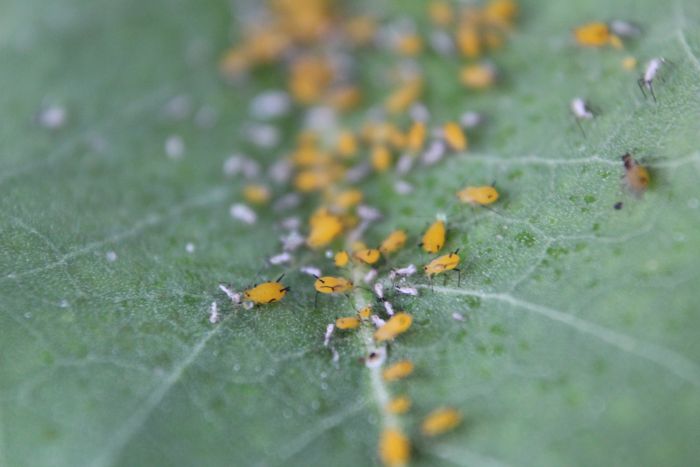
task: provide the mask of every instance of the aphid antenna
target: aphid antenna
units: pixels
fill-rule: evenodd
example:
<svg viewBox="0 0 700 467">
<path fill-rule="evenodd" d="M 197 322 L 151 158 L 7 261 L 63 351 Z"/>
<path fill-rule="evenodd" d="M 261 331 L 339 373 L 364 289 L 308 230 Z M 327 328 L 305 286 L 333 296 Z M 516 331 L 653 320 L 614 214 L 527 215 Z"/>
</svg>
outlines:
<svg viewBox="0 0 700 467">
<path fill-rule="evenodd" d="M 581 133 L 584 138 L 587 138 L 587 136 L 581 124 L 580 119 L 575 116 L 573 116 L 573 118 Z"/>
<path fill-rule="evenodd" d="M 283 273 L 274 281 L 277 283 L 279 283 L 285 275 L 287 273 Z"/>
<path fill-rule="evenodd" d="M 344 295 L 347 299 L 351 308 L 351 309 L 355 310 L 356 306 L 351 297 L 350 294 L 344 294 Z"/>
<path fill-rule="evenodd" d="M 639 88 L 643 95 L 646 100 L 647 96 L 647 95 L 644 89 L 645 84 L 646 84 L 643 77 L 639 77 L 637 81 Z"/>
</svg>

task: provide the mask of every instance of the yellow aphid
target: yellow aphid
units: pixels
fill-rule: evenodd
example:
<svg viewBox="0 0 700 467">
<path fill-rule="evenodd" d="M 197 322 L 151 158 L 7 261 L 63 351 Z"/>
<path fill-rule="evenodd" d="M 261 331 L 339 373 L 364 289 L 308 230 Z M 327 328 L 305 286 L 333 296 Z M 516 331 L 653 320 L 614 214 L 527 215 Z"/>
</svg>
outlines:
<svg viewBox="0 0 700 467">
<path fill-rule="evenodd" d="M 496 82 L 497 75 L 495 67 L 489 64 L 477 64 L 475 65 L 469 65 L 463 68 L 460 73 L 460 80 L 464 86 L 474 89 L 485 89 L 491 87 Z"/>
<path fill-rule="evenodd" d="M 371 155 L 371 162 L 374 169 L 379 172 L 384 172 L 390 168 L 391 164 L 391 153 L 389 149 L 384 145 L 377 145 L 372 148 Z"/>
<path fill-rule="evenodd" d="M 290 45 L 290 41 L 288 37 L 280 31 L 270 28 L 266 29 L 262 27 L 255 31 L 246 43 L 247 54 L 254 63 L 269 63 L 277 59 Z"/>
<path fill-rule="evenodd" d="M 362 99 L 361 89 L 353 85 L 341 85 L 330 90 L 325 100 L 329 106 L 341 112 L 345 112 L 358 106 Z"/>
<path fill-rule="evenodd" d="M 359 317 L 363 320 L 366 320 L 370 318 L 372 314 L 372 308 L 369 306 L 364 307 L 366 308 L 361 309 L 358 313 Z"/>
<path fill-rule="evenodd" d="M 337 329 L 344 330 L 355 329 L 359 327 L 360 323 L 359 319 L 356 317 L 342 317 L 336 319 L 335 325 Z"/>
<path fill-rule="evenodd" d="M 624 179 L 627 186 L 634 194 L 639 195 L 643 194 L 645 192 L 649 185 L 651 177 L 647 168 L 640 164 L 633 158 L 631 154 L 627 153 L 622 158 L 625 170 L 625 174 Z"/>
<path fill-rule="evenodd" d="M 457 192 L 458 199 L 463 203 L 467 203 L 473 205 L 482 205 L 482 206 L 491 204 L 497 201 L 499 197 L 498 191 L 492 186 L 483 186 L 473 187 L 469 186 Z"/>
<path fill-rule="evenodd" d="M 398 467 L 406 465 L 410 458 L 410 441 L 400 430 L 392 428 L 387 428 L 381 434 L 379 442 L 379 456 L 383 465 L 387 467 Z"/>
<path fill-rule="evenodd" d="M 269 188 L 264 185 L 258 184 L 252 184 L 244 186 L 243 195 L 246 201 L 253 204 L 264 204 L 268 202 L 270 198 L 271 194 Z"/>
<path fill-rule="evenodd" d="M 399 396 L 393 399 L 386 405 L 385 409 L 389 412 L 393 414 L 402 414 L 407 412 L 411 407 L 412 403 L 410 397 L 403 395 L 405 396 Z"/>
<path fill-rule="evenodd" d="M 249 69 L 250 65 L 249 57 L 245 50 L 239 47 L 228 49 L 224 55 L 220 62 L 219 67 L 222 74 L 229 78 L 235 78 L 237 77 Z"/>
<path fill-rule="evenodd" d="M 395 252 L 402 248 L 405 244 L 407 240 L 407 233 L 403 230 L 395 230 L 388 235 L 382 242 L 379 249 L 382 254 L 387 255 Z"/>
<path fill-rule="evenodd" d="M 400 54 L 406 56 L 415 56 L 421 53 L 423 49 L 423 41 L 419 35 L 415 34 L 405 34 L 398 38 L 396 45 L 396 51 Z"/>
<path fill-rule="evenodd" d="M 309 104 L 318 100 L 321 96 L 333 78 L 333 70 L 330 63 L 325 59 L 320 57 L 304 56 L 293 62 L 290 72 L 289 88 L 293 97 L 299 102 L 303 104 Z"/>
<path fill-rule="evenodd" d="M 484 18 L 486 22 L 500 27 L 507 28 L 512 26 L 518 13 L 518 6 L 514 0 L 491 0 L 484 6 Z"/>
<path fill-rule="evenodd" d="M 348 189 L 338 194 L 335 198 L 333 203 L 338 209 L 345 210 L 357 205 L 363 200 L 363 194 L 361 190 L 355 189 Z"/>
<path fill-rule="evenodd" d="M 344 158 L 351 158 L 357 154 L 358 149 L 358 145 L 357 140 L 354 134 L 350 131 L 342 131 L 339 135 L 337 140 L 336 149 L 338 155 Z"/>
<path fill-rule="evenodd" d="M 244 291 L 244 300 L 258 304 L 267 304 L 279 301 L 283 298 L 290 289 L 286 287 L 280 282 L 281 277 L 274 282 L 267 282 L 257 285 L 250 289 Z"/>
<path fill-rule="evenodd" d="M 574 29 L 573 34 L 576 41 L 579 45 L 587 47 L 601 47 L 607 45 L 612 45 L 618 48 L 622 46 L 620 39 L 611 32 L 607 24 L 602 22 L 590 22 Z"/>
<path fill-rule="evenodd" d="M 455 252 L 453 252 L 434 259 L 424 267 L 425 274 L 429 277 L 440 274 L 447 271 L 456 270 L 461 260 L 460 256 Z"/>
<path fill-rule="evenodd" d="M 320 190 L 328 186 L 332 181 L 330 174 L 328 170 L 322 170 L 310 169 L 299 172 L 294 179 L 294 184 L 296 189 L 301 192 L 306 193 Z"/>
<path fill-rule="evenodd" d="M 450 25 L 453 19 L 454 13 L 451 4 L 444 0 L 432 0 L 428 6 L 428 14 L 433 24 L 440 27 L 445 27 Z"/>
<path fill-rule="evenodd" d="M 462 416 L 459 411 L 453 408 L 441 408 L 433 411 L 425 417 L 421 425 L 421 430 L 424 435 L 430 437 L 439 435 L 451 430 L 458 426 L 462 420 Z"/>
<path fill-rule="evenodd" d="M 328 276 L 322 276 L 324 277 L 317 278 L 314 284 L 314 287 L 317 292 L 325 294 L 344 293 L 351 291 L 353 287 L 353 282 L 342 277 Z"/>
<path fill-rule="evenodd" d="M 349 261 L 349 256 L 347 252 L 345 251 L 341 251 L 337 253 L 336 253 L 334 257 L 334 262 L 337 267 L 343 267 L 347 265 Z"/>
<path fill-rule="evenodd" d="M 427 132 L 427 128 L 425 123 L 416 121 L 411 126 L 408 132 L 407 137 L 407 146 L 409 150 L 415 153 L 420 152 L 423 148 L 426 140 Z"/>
<path fill-rule="evenodd" d="M 406 143 L 406 136 L 399 128 L 394 125 L 392 125 L 389 129 L 388 141 L 396 150 L 401 150 L 405 147 Z"/>
<path fill-rule="evenodd" d="M 397 336 L 407 331 L 410 327 L 412 323 L 412 316 L 404 312 L 400 312 L 395 314 L 381 327 L 374 332 L 374 339 L 381 342 L 381 341 L 392 340 Z"/>
<path fill-rule="evenodd" d="M 402 360 L 384 369 L 383 373 L 383 377 L 385 381 L 394 381 L 406 378 L 408 376 L 413 373 L 414 369 L 414 365 L 411 361 L 407 360 Z"/>
<path fill-rule="evenodd" d="M 341 219 L 336 216 L 322 212 L 314 215 L 310 220 L 311 228 L 310 232 L 307 238 L 307 242 L 308 246 L 314 249 L 324 247 L 334 240 L 343 230 L 343 225 Z"/>
<path fill-rule="evenodd" d="M 329 154 L 318 149 L 315 145 L 315 143 L 303 143 L 292 155 L 292 161 L 296 166 L 303 167 L 317 166 L 327 164 L 332 160 Z"/>
<path fill-rule="evenodd" d="M 381 252 L 377 249 L 365 248 L 354 252 L 353 257 L 362 262 L 370 265 L 376 263 L 381 257 Z"/>
<path fill-rule="evenodd" d="M 475 25 L 467 24 L 465 25 L 460 25 L 456 33 L 456 37 L 455 37 L 457 46 L 462 54 L 463 55 L 468 58 L 476 58 L 480 56 L 482 52 L 482 42 L 478 31 Z"/>
<path fill-rule="evenodd" d="M 385 103 L 386 110 L 390 113 L 395 114 L 403 112 L 409 108 L 421 95 L 423 86 L 423 81 L 419 78 L 413 78 L 402 85 L 390 94 Z"/>
<path fill-rule="evenodd" d="M 448 122 L 443 127 L 443 135 L 448 145 L 452 150 L 459 151 L 463 151 L 467 149 L 468 145 L 468 141 L 466 135 L 458 123 L 454 122 Z"/>
<path fill-rule="evenodd" d="M 622 61 L 622 68 L 628 71 L 631 71 L 635 69 L 637 65 L 637 60 L 635 57 L 631 56 L 626 56 Z"/>
<path fill-rule="evenodd" d="M 429 253 L 436 253 L 441 250 L 445 243 L 446 229 L 444 221 L 438 220 L 429 227 L 423 235 L 421 245 L 424 250 Z"/>
<path fill-rule="evenodd" d="M 377 24 L 375 19 L 370 16 L 356 16 L 344 22 L 345 32 L 354 44 L 360 46 L 370 43 L 374 37 L 377 29 Z"/>
</svg>

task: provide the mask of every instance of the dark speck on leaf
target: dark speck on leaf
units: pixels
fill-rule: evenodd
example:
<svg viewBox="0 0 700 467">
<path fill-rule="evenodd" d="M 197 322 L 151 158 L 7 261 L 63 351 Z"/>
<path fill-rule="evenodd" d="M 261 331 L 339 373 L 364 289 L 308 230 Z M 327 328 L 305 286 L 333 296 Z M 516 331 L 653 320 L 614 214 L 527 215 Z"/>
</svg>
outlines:
<svg viewBox="0 0 700 467">
<path fill-rule="evenodd" d="M 623 206 L 623 202 L 618 202 L 614 204 L 614 209 L 617 210 L 621 210 Z"/>
</svg>

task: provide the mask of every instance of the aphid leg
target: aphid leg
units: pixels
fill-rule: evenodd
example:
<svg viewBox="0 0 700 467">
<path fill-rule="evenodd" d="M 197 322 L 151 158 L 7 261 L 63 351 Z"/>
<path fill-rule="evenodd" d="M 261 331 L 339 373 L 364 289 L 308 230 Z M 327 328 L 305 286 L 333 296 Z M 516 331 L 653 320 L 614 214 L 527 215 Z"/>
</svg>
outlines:
<svg viewBox="0 0 700 467">
<path fill-rule="evenodd" d="M 587 137 L 582 125 L 581 124 L 580 119 L 576 118 L 574 118 L 575 121 L 584 138 L 588 138 Z"/>
<path fill-rule="evenodd" d="M 291 289 L 292 288 L 288 286 L 282 289 L 280 289 L 284 292 L 289 292 Z"/>
<path fill-rule="evenodd" d="M 657 100 L 655 96 L 654 88 L 653 87 L 653 83 L 650 81 L 648 84 L 648 88 L 653 99 L 655 103 Z"/>
<path fill-rule="evenodd" d="M 349 294 L 344 294 L 344 295 L 348 301 L 351 309 L 355 309 L 355 305 L 351 298 Z"/>
<path fill-rule="evenodd" d="M 639 78 L 637 81 L 637 83 L 645 99 L 647 98 L 647 95 L 644 89 L 644 87 L 645 83 L 643 78 Z"/>
<path fill-rule="evenodd" d="M 458 287 L 462 286 L 461 285 L 461 270 L 457 268 L 453 269 L 458 272 Z"/>
<path fill-rule="evenodd" d="M 443 282 L 443 286 L 445 286 L 447 283 L 447 275 L 445 275 L 444 278 Z"/>
<path fill-rule="evenodd" d="M 278 283 L 279 283 L 285 275 L 287 273 L 283 273 L 274 281 Z"/>
<path fill-rule="evenodd" d="M 316 311 L 317 307 L 317 301 L 319 293 L 318 290 L 315 294 L 314 304 L 314 308 Z"/>
</svg>

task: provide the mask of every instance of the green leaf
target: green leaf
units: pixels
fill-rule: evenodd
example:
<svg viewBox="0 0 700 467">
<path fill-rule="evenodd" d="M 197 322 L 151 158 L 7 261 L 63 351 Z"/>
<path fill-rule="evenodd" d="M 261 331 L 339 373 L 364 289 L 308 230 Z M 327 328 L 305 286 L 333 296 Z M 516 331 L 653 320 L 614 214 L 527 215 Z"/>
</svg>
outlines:
<svg viewBox="0 0 700 467">
<path fill-rule="evenodd" d="M 420 277 L 421 296 L 397 298 L 393 304 L 414 314 L 414 327 L 391 346 L 390 359 L 411 358 L 417 372 L 404 382 L 385 384 L 357 361 L 369 350 L 361 334 L 336 334 L 337 365 L 322 340 L 327 322 L 350 311 L 346 300 L 322 296 L 315 311 L 311 278 L 290 270 L 285 280 L 293 289 L 282 303 L 250 311 L 233 311 L 216 287 L 223 280 L 240 288 L 280 272 L 263 261 L 278 250 L 277 213 L 264 213 L 255 227 L 233 221 L 227 209 L 239 196 L 241 182 L 225 179 L 220 168 L 230 152 L 243 150 L 269 163 L 283 150 L 257 152 L 243 141 L 248 97 L 282 82 L 270 71 L 238 91 L 221 82 L 215 64 L 239 15 L 224 2 L 150 1 L 10 0 L 0 16 L 0 142 L 0 466 L 364 465 L 377 463 L 376 446 L 384 416 L 377 403 L 402 392 L 412 397 L 414 409 L 397 421 L 413 439 L 415 465 L 632 465 L 688 466 L 696 463 L 700 398 L 700 320 L 697 309 L 700 238 L 700 147 L 700 5 L 689 0 L 672 5 L 653 1 L 524 2 L 520 25 L 505 49 L 492 58 L 505 73 L 500 87 L 477 96 L 457 86 L 457 62 L 430 55 L 421 59 L 429 77 L 429 105 L 435 121 L 457 117 L 467 108 L 487 113 L 490 123 L 477 133 L 470 151 L 407 177 L 417 190 L 406 197 L 393 194 L 391 177 L 372 179 L 365 188 L 369 202 L 383 211 L 386 219 L 368 234 L 372 243 L 397 225 L 409 229 L 413 241 L 438 212 L 448 212 L 448 249 L 460 248 L 466 262 L 460 287 L 454 278 L 431 287 Z M 613 18 L 635 20 L 645 32 L 626 52 L 574 48 L 569 29 L 584 22 Z M 620 60 L 629 53 L 641 62 L 660 55 L 673 61 L 656 84 L 657 103 L 640 95 L 635 73 L 623 70 Z M 466 418 L 462 426 L 437 440 L 420 437 L 420 418 L 442 404 L 458 407 Z M 639 199 L 622 188 L 620 155 L 630 150 L 652 168 L 653 186 Z M 504 196 L 492 210 L 457 207 L 453 193 L 464 185 L 494 182 Z M 581 134 L 567 113 L 568 102 L 577 95 L 587 97 L 601 112 Z M 372 96 L 385 95 L 380 78 L 388 58 L 369 54 L 362 72 Z M 53 131 L 35 125 L 35 114 L 46 104 L 67 109 L 66 126 Z M 194 107 L 182 121 L 169 117 L 163 108 L 182 94 Z M 184 157 L 176 161 L 165 156 L 164 145 L 170 135 L 179 135 L 185 143 Z M 423 265 L 429 257 L 410 246 L 393 263 Z M 219 302 L 223 320 L 212 326 L 208 312 L 212 300 Z M 196 111 L 217 114 L 214 126 L 196 124 Z M 422 2 L 415 1 L 409 10 L 421 22 Z M 404 15 L 401 1 L 386 12 Z M 319 254 L 311 263 L 326 264 Z"/>
</svg>

